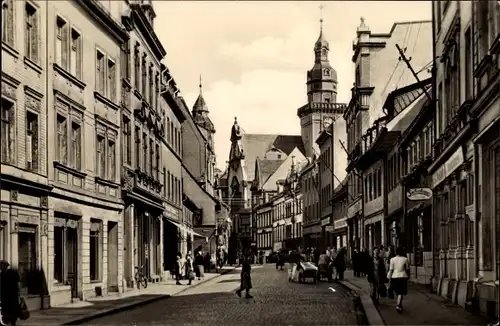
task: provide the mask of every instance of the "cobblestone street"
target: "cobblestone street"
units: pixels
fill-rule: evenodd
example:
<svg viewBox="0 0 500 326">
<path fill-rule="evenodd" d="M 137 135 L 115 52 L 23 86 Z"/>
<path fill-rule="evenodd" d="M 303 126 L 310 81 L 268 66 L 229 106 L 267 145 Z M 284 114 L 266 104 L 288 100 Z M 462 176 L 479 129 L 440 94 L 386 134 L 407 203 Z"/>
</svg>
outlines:
<svg viewBox="0 0 500 326">
<path fill-rule="evenodd" d="M 272 325 L 348 325 L 358 324 L 352 294 L 339 285 L 335 284 L 320 283 L 316 285 L 288 283 L 286 271 L 276 271 L 273 266 L 255 267 L 253 271 L 253 299 L 238 298 L 233 291 L 239 286 L 239 271 L 237 270 L 167 299 L 134 309 L 93 320 L 86 323 L 93 325 L 127 325 L 134 324 L 138 325 L 158 323 L 164 325 Z M 328 289 L 331 285 L 335 290 L 335 293 Z"/>
</svg>

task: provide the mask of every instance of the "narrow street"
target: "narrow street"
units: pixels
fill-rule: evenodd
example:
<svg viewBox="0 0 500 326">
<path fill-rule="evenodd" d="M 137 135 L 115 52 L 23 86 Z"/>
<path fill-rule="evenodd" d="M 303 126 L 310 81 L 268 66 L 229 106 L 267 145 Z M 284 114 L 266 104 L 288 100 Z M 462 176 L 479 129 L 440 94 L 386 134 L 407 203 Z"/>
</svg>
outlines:
<svg viewBox="0 0 500 326">
<path fill-rule="evenodd" d="M 131 310 L 107 316 L 87 322 L 92 325 L 128 325 L 132 324 L 141 325 L 158 323 L 164 325 L 281 325 L 356 325 L 358 322 L 352 294 L 340 285 L 323 283 L 313 284 L 288 283 L 286 271 L 276 271 L 273 265 L 256 266 L 253 271 L 253 299 L 238 298 L 234 292 L 239 285 L 239 271 L 237 270 L 184 292 L 176 296 Z M 331 285 L 335 292 L 328 289 Z"/>
</svg>

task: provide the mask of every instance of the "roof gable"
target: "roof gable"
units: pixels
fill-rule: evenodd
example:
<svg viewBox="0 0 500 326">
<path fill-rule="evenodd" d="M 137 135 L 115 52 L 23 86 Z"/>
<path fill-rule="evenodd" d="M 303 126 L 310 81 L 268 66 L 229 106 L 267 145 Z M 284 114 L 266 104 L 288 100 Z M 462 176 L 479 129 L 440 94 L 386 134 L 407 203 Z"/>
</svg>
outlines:
<svg viewBox="0 0 500 326">
<path fill-rule="evenodd" d="M 255 177 L 255 164 L 253 164 L 258 157 L 263 157 L 266 152 L 273 147 L 281 151 L 288 156 L 296 147 L 305 156 L 305 150 L 301 136 L 293 135 L 258 134 L 243 134 L 241 141 L 242 146 L 245 153 L 245 160 L 247 163 L 246 169 L 248 181 L 252 181 Z"/>
</svg>

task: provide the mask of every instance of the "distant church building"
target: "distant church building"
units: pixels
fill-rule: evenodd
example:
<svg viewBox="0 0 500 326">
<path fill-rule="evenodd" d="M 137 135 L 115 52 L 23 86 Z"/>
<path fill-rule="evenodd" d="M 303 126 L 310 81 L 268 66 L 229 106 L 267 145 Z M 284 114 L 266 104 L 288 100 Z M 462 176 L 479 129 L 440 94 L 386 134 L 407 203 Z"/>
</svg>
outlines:
<svg viewBox="0 0 500 326">
<path fill-rule="evenodd" d="M 278 193 L 283 186 L 295 162 L 313 162 L 320 153 L 315 141 L 323 130 L 336 119 L 341 119 L 345 105 L 336 103 L 337 93 L 337 73 L 331 66 L 328 59 L 329 45 L 324 36 L 321 19 L 321 28 L 319 37 L 314 46 L 315 61 L 312 69 L 307 72 L 307 103 L 296 111 L 300 119 L 301 135 L 253 134 L 243 132 L 236 117 L 231 132 L 231 146 L 227 169 L 220 179 L 220 187 L 226 202 L 230 206 L 233 225 L 229 249 L 229 259 L 234 260 L 239 252 L 256 252 L 256 228 L 255 223 L 252 219 L 253 214 L 252 209 L 255 204 L 265 202 Z"/>
</svg>

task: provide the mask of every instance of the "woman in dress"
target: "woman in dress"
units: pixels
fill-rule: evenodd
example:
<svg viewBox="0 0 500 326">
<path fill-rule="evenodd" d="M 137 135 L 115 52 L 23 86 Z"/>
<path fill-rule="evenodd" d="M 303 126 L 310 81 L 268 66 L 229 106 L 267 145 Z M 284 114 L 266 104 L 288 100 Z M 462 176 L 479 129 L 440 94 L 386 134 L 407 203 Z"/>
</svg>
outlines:
<svg viewBox="0 0 500 326">
<path fill-rule="evenodd" d="M 186 277 L 188 280 L 188 285 L 191 285 L 194 278 L 193 267 L 193 262 L 191 254 L 191 250 L 190 252 L 189 250 L 186 256 L 186 260 L 184 265 L 185 269 L 185 273 Z"/>
<path fill-rule="evenodd" d="M 366 264 L 366 271 L 367 279 L 370 284 L 371 292 L 370 296 L 375 303 L 378 304 L 378 300 L 381 295 L 380 290 L 386 290 L 385 283 L 387 283 L 386 274 L 386 270 L 384 260 L 380 256 L 380 252 L 378 247 L 374 247 L 372 256 L 369 259 Z"/>
<path fill-rule="evenodd" d="M 244 297 L 248 299 L 253 298 L 250 294 L 249 292 L 252 287 L 251 276 L 251 266 L 247 258 L 243 257 L 241 276 L 240 290 L 239 288 L 236 292 L 236 293 L 240 298 L 241 296 L 242 291 L 246 291 L 246 296 Z"/>
<path fill-rule="evenodd" d="M 391 287 L 397 296 L 397 304 L 396 309 L 400 314 L 403 310 L 403 306 L 402 304 L 404 295 L 407 295 L 408 291 L 407 285 L 409 274 L 409 265 L 408 258 L 405 257 L 405 250 L 401 247 L 396 248 L 396 256 L 390 259 L 389 271 L 387 276 L 390 281 Z"/>
<path fill-rule="evenodd" d="M 321 279 L 325 277 L 329 279 L 332 277 L 328 277 L 328 270 L 329 262 L 329 258 L 326 251 L 319 256 L 318 267 L 319 270 L 318 277 L 321 282 Z"/>
<path fill-rule="evenodd" d="M 3 259 L 0 263 L 0 287 L 1 291 L 0 312 L 0 320 L 2 324 L 11 325 L 16 325 L 17 320 L 20 312 L 20 303 L 21 299 L 19 290 L 20 286 L 20 278 L 18 272 L 10 268 L 8 262 Z"/>
</svg>

